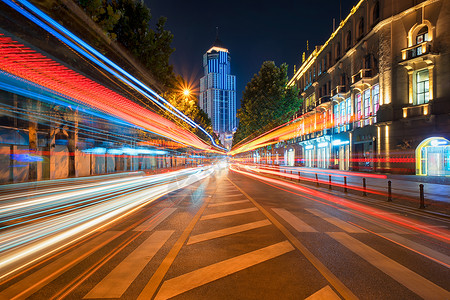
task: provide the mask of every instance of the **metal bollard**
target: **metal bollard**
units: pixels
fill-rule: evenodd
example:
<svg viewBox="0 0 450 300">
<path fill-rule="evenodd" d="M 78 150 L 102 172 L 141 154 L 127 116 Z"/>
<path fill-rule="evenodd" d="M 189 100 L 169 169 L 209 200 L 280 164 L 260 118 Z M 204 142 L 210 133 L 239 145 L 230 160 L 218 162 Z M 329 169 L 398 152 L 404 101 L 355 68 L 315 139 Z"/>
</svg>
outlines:
<svg viewBox="0 0 450 300">
<path fill-rule="evenodd" d="M 316 180 L 316 185 L 319 186 L 318 176 L 316 172 L 315 174 Z"/>
<path fill-rule="evenodd" d="M 329 175 L 329 189 L 331 190 L 332 189 L 331 182 L 331 175 Z"/>
<path fill-rule="evenodd" d="M 298 180 L 299 184 L 301 181 L 300 177 L 301 175 L 299 170 L 298 173 Z"/>
<path fill-rule="evenodd" d="M 392 191 L 391 186 L 391 182 L 389 179 L 388 184 L 388 197 L 387 201 L 390 202 L 392 201 Z"/>
<path fill-rule="evenodd" d="M 419 185 L 420 193 L 420 205 L 419 207 L 420 209 L 424 209 L 425 208 L 424 197 L 424 185 L 422 184 Z"/>
<path fill-rule="evenodd" d="M 367 196 L 366 189 L 366 180 L 367 179 L 363 178 L 363 196 Z"/>
<path fill-rule="evenodd" d="M 292 178 L 290 178 L 292 182 L 294 180 L 293 176 L 290 177 Z M 293 175 L 293 171 L 291 169 L 291 175 L 292 175 Z"/>
<path fill-rule="evenodd" d="M 344 176 L 344 192 L 347 193 L 347 178 L 348 177 Z"/>
</svg>

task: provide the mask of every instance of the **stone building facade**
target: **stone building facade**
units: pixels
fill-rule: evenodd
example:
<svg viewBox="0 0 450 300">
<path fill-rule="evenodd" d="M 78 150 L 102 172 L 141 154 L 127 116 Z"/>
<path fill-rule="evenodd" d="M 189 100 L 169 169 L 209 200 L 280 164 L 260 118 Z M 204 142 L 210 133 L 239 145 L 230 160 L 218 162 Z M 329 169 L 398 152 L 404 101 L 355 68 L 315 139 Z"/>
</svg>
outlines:
<svg viewBox="0 0 450 300">
<path fill-rule="evenodd" d="M 295 164 L 309 167 L 336 168 L 343 170 L 354 170 L 426 175 L 450 175 L 450 29 L 450 1 L 440 0 L 419 1 L 415 0 L 360 0 L 323 45 L 316 47 L 296 72 L 288 84 L 298 86 L 304 101 L 298 121 L 299 135 L 294 140 L 302 148 L 295 153 Z"/>
</svg>

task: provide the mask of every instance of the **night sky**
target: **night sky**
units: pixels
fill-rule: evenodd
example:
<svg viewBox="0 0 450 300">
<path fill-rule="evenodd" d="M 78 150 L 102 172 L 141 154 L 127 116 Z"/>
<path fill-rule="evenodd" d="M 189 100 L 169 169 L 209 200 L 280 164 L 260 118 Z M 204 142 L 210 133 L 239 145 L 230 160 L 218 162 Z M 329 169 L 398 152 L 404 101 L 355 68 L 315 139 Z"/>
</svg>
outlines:
<svg viewBox="0 0 450 300">
<path fill-rule="evenodd" d="M 226 1 L 200 0 L 191 1 L 171 0 L 161 0 L 155 1 L 145 0 L 146 5 L 150 8 L 153 18 L 151 22 L 155 24 L 160 15 L 168 18 L 166 28 L 172 32 L 174 36 L 172 45 L 176 50 L 171 57 L 171 62 L 174 66 L 176 72 L 194 84 L 198 93 L 199 79 L 203 76 L 202 63 L 202 56 L 210 47 L 216 38 L 216 26 L 219 26 L 219 38 L 231 53 L 231 66 L 232 74 L 237 76 L 237 104 L 239 109 L 243 90 L 254 74 L 258 72 L 263 62 L 267 60 L 273 60 L 278 66 L 285 61 L 289 66 L 289 79 L 293 74 L 293 65 L 300 65 L 302 52 L 306 50 L 306 41 L 309 40 L 310 53 L 316 45 L 322 44 L 328 39 L 332 32 L 333 18 L 336 18 L 336 26 L 338 26 L 341 6 L 343 19 L 347 16 L 353 6 L 357 4 L 358 0 L 296 0 L 280 0 L 242 1 L 230 0 Z"/>
</svg>

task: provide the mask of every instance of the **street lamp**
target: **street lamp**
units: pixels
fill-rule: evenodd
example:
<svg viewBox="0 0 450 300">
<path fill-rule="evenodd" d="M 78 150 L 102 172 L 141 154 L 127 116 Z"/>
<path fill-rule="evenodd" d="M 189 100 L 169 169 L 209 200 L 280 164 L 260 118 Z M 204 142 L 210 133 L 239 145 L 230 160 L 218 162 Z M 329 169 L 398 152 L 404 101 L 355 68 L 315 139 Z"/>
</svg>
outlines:
<svg viewBox="0 0 450 300">
<path fill-rule="evenodd" d="M 190 90 L 188 89 L 184 89 L 183 93 L 185 96 L 189 96 L 190 94 Z"/>
</svg>

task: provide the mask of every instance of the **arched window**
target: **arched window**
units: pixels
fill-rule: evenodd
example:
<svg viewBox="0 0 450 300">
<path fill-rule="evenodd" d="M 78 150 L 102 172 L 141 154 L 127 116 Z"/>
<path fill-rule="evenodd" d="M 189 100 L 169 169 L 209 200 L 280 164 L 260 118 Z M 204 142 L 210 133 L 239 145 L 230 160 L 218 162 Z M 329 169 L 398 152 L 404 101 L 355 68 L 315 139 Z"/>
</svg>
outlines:
<svg viewBox="0 0 450 300">
<path fill-rule="evenodd" d="M 376 1 L 376 2 L 373 9 L 372 16 L 372 24 L 374 24 L 378 22 L 380 17 L 380 12 L 379 1 Z"/>
<path fill-rule="evenodd" d="M 340 43 L 339 42 L 336 44 L 335 53 L 336 61 L 339 60 L 339 59 L 341 55 Z"/>
<path fill-rule="evenodd" d="M 428 41 L 428 28 L 427 26 L 423 26 L 419 31 L 416 36 L 416 44 L 420 44 L 424 42 Z"/>
<path fill-rule="evenodd" d="M 347 32 L 346 39 L 346 49 L 349 49 L 351 47 L 352 43 L 351 31 L 350 30 Z"/>
<path fill-rule="evenodd" d="M 365 18 L 361 17 L 358 24 L 358 38 L 361 38 L 363 36 L 364 32 L 364 19 Z"/>
</svg>

